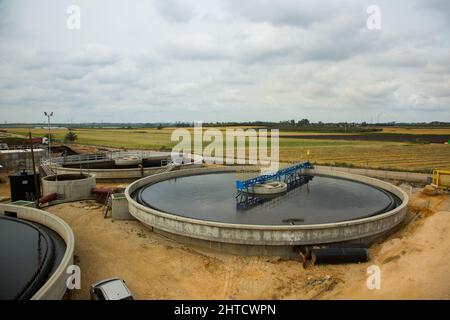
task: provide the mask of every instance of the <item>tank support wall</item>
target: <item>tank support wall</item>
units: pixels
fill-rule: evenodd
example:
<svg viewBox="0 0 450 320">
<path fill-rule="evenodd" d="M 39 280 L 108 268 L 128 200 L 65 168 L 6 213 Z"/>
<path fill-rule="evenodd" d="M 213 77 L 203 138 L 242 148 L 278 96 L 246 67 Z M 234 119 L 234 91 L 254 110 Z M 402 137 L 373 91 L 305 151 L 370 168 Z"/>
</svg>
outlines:
<svg viewBox="0 0 450 320">
<path fill-rule="evenodd" d="M 24 169 L 31 170 L 33 169 L 31 155 L 31 151 L 27 150 L 0 150 L 0 164 L 2 164 L 7 172 L 15 172 L 20 171 Z M 42 149 L 34 149 L 34 154 L 36 166 L 38 166 L 40 162 L 46 155 L 46 151 Z"/>
<path fill-rule="evenodd" d="M 63 196 L 60 200 L 53 201 L 49 204 L 56 204 L 66 202 L 76 201 L 81 200 L 94 199 L 95 195 L 91 191 L 96 185 L 96 180 L 94 176 L 87 175 L 84 179 L 64 180 L 49 180 L 55 178 L 55 176 L 47 176 L 42 179 L 42 185 L 43 195 L 46 196 L 50 194 L 56 193 Z"/>
</svg>

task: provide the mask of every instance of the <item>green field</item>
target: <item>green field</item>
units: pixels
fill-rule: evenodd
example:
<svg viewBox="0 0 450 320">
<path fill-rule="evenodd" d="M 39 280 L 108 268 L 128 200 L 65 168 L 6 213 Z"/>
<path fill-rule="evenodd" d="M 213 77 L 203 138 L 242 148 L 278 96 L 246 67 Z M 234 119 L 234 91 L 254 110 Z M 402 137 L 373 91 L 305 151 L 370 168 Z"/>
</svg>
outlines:
<svg viewBox="0 0 450 320">
<path fill-rule="evenodd" d="M 374 141 L 363 141 L 321 140 L 319 133 L 317 139 L 285 138 L 280 138 L 280 161 L 291 162 L 305 160 L 307 156 L 307 150 L 310 150 L 310 160 L 316 163 L 344 166 L 351 166 L 427 172 L 433 169 L 450 169 L 450 145 L 440 144 L 422 144 Z M 74 130 L 78 137 L 77 143 L 82 144 L 128 149 L 170 150 L 177 143 L 171 141 L 172 128 L 156 129 L 137 129 L 78 129 Z M 43 136 L 48 130 L 40 129 L 14 128 L 0 134 L 0 138 L 11 137 L 25 137 L 30 129 L 35 137 Z M 51 130 L 56 140 L 62 141 L 68 130 Z M 426 133 L 432 133 L 431 129 Z"/>
</svg>

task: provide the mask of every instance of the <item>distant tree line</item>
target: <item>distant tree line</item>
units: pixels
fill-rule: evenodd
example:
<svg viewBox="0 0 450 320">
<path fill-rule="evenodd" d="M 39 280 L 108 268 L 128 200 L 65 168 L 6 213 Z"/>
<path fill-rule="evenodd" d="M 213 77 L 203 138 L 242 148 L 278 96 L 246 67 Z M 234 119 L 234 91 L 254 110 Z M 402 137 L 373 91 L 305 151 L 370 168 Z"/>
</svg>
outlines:
<svg viewBox="0 0 450 320">
<path fill-rule="evenodd" d="M 450 122 L 442 122 L 438 121 L 409 123 L 405 122 L 388 122 L 378 123 L 356 122 L 325 122 L 321 121 L 313 122 L 305 118 L 298 120 L 286 120 L 275 122 L 262 121 L 226 122 L 203 122 L 202 125 L 206 127 L 212 127 L 243 126 L 266 127 L 271 128 L 290 129 L 307 130 L 314 131 L 318 129 L 330 129 L 337 128 L 340 130 L 359 130 L 360 133 L 365 130 L 372 131 L 376 131 L 377 127 L 397 126 L 408 127 L 436 128 L 443 127 L 450 127 Z M 95 122 L 85 123 L 52 123 L 53 128 L 57 127 L 72 130 L 87 128 L 91 129 L 100 128 L 114 128 L 125 129 L 148 128 L 154 128 L 161 129 L 165 127 L 193 127 L 195 122 L 179 121 L 174 122 L 138 123 L 109 123 L 103 122 L 99 123 Z M 46 127 L 41 123 L 5 123 L 0 125 L 0 128 L 23 128 Z"/>
</svg>

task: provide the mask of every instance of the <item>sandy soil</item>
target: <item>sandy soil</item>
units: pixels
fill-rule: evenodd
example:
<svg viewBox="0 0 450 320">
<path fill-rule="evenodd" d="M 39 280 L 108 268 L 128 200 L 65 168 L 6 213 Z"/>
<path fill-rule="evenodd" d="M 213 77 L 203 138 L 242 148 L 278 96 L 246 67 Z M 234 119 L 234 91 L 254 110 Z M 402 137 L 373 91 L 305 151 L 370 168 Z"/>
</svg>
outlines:
<svg viewBox="0 0 450 320">
<path fill-rule="evenodd" d="M 379 244 L 375 245 L 371 248 L 372 260 L 368 263 L 350 266 L 344 276 L 344 282 L 336 286 L 334 290 L 323 295 L 323 298 L 364 299 L 450 299 L 450 276 L 448 272 L 450 264 L 450 196 L 443 195 L 431 197 L 425 196 L 419 192 L 413 195 L 409 206 L 411 214 L 417 218 L 404 228 Z M 366 284 L 367 276 L 367 266 L 376 265 L 381 269 L 381 290 L 368 290 Z"/>
<path fill-rule="evenodd" d="M 330 266 L 310 266 L 305 269 L 298 261 L 282 261 L 276 258 L 232 256 L 211 251 L 195 250 L 158 235 L 135 221 L 113 221 L 109 218 L 103 219 L 102 206 L 94 201 L 84 201 L 48 207 L 44 209 L 61 217 L 72 227 L 76 240 L 75 258 L 82 271 L 82 289 L 71 293 L 71 299 L 89 299 L 89 285 L 95 281 L 114 276 L 124 278 L 137 299 L 450 299 L 450 229 L 450 196 L 426 196 L 420 193 L 421 188 L 414 188 L 409 208 L 410 216 L 416 218 L 404 228 L 370 249 L 371 261 L 361 264 Z M 381 290 L 369 290 L 366 285 L 367 267 L 377 265 L 381 271 Z M 1 174 L 0 198 L 9 198 L 9 186 L 6 174 Z M 100 183 L 100 187 L 125 187 L 126 184 Z"/>
<path fill-rule="evenodd" d="M 0 175 L 0 202 L 7 201 L 11 200 L 10 199 L 10 186 L 9 181 L 8 174 L 4 172 L 1 172 Z"/>
<path fill-rule="evenodd" d="M 372 261 L 362 264 L 331 266 L 310 266 L 304 269 L 298 261 L 282 261 L 276 258 L 258 257 L 238 257 L 205 250 L 195 250 L 160 236 L 134 221 L 113 221 L 109 218 L 103 219 L 100 206 L 92 200 L 49 207 L 48 211 L 58 215 L 70 224 L 76 236 L 76 260 L 82 271 L 82 289 L 71 293 L 71 299 L 89 299 L 88 288 L 91 283 L 108 277 L 119 276 L 125 280 L 138 299 L 433 299 L 450 299 L 449 257 L 450 249 L 450 196 L 427 197 L 420 194 L 420 189 L 415 189 L 410 208 L 411 214 L 420 213 L 410 224 L 383 242 L 375 245 L 370 250 Z M 367 268 L 374 264 L 381 268 L 381 290 L 368 290 L 366 286 Z"/>
<path fill-rule="evenodd" d="M 374 249 L 373 259 L 370 263 L 359 266 L 351 266 L 345 276 L 345 282 L 339 285 L 331 292 L 322 297 L 327 298 L 376 299 L 450 299 L 450 282 L 449 269 L 450 261 L 449 257 L 450 249 L 450 212 L 439 212 L 412 225 L 402 234 L 394 237 Z M 377 265 L 381 271 L 381 290 L 369 290 L 366 285 L 367 275 L 367 266 L 372 264 Z"/>
</svg>

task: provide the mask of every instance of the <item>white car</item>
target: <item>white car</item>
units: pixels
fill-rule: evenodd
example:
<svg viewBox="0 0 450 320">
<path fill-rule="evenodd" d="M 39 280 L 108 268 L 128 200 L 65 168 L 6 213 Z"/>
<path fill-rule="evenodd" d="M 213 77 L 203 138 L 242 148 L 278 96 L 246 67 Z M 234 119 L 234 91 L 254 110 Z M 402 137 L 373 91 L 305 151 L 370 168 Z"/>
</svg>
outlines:
<svg viewBox="0 0 450 320">
<path fill-rule="evenodd" d="M 91 299 L 96 300 L 135 300 L 131 292 L 126 285 L 124 280 L 117 278 L 111 278 L 104 280 L 100 281 L 91 285 L 90 293 Z"/>
</svg>

